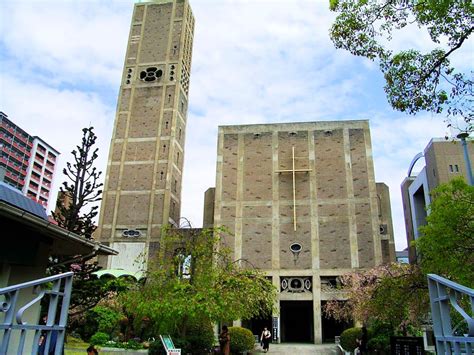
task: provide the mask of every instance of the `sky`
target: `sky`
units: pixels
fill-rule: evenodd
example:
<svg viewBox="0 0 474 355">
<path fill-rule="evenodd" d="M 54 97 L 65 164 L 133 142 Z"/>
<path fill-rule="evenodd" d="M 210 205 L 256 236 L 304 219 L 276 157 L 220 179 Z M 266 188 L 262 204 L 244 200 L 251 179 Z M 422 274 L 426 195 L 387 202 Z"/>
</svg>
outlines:
<svg viewBox="0 0 474 355">
<path fill-rule="evenodd" d="M 196 22 L 190 83 L 189 104 L 184 167 L 181 215 L 189 219 L 194 227 L 202 226 L 204 192 L 215 184 L 218 125 L 336 120 L 368 119 L 370 125 L 376 181 L 389 185 L 396 247 L 400 251 L 407 246 L 400 187 L 413 157 L 424 149 L 432 137 L 444 137 L 447 131 L 442 117 L 426 113 L 410 116 L 393 110 L 388 104 L 383 90 L 384 82 L 377 63 L 334 48 L 328 33 L 336 15 L 328 10 L 328 0 L 190 0 Z M 56 193 L 64 177 L 61 172 L 66 162 L 72 159 L 71 152 L 80 141 L 83 128 L 92 125 L 98 137 L 99 158 L 95 167 L 105 173 L 133 6 L 132 0 L 61 0 L 1 0 L 0 5 L 0 109 L 14 122 L 29 133 L 40 137 L 61 152 L 58 172 L 52 186 Z M 410 28 L 394 38 L 390 45 L 394 49 L 431 49 L 431 43 L 426 31 Z M 473 52 L 460 51 L 452 61 L 459 67 L 469 67 Z"/>
</svg>

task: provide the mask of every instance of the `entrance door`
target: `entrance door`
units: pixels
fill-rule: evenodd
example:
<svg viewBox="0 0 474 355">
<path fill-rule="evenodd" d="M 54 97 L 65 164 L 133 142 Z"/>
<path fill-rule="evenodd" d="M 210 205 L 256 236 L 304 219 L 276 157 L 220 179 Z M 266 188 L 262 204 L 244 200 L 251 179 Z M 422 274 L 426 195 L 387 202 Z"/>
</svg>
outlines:
<svg viewBox="0 0 474 355">
<path fill-rule="evenodd" d="M 314 343 L 313 306 L 313 301 L 280 301 L 280 312 L 281 342 Z"/>
<path fill-rule="evenodd" d="M 351 324 L 347 322 L 343 321 L 338 321 L 332 318 L 327 316 L 323 312 L 322 321 L 322 337 L 323 342 L 328 343 L 335 343 L 335 336 L 339 336 L 344 330 L 350 328 Z M 321 301 L 321 307 L 323 308 L 327 301 Z"/>
<path fill-rule="evenodd" d="M 264 318 L 253 318 L 250 320 L 244 320 L 242 321 L 242 325 L 243 327 L 251 330 L 253 334 L 257 336 L 256 341 L 259 342 L 259 338 L 262 332 L 264 327 L 267 327 L 268 330 L 272 331 L 272 319 L 271 317 L 268 317 Z"/>
</svg>

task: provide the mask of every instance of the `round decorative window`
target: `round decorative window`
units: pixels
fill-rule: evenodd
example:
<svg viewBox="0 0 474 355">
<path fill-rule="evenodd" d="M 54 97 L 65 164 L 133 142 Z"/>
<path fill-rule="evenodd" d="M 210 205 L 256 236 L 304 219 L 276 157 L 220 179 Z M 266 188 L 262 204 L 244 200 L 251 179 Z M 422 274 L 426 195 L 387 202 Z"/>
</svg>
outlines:
<svg viewBox="0 0 474 355">
<path fill-rule="evenodd" d="M 302 248 L 301 244 L 297 243 L 294 243 L 290 245 L 290 250 L 294 253 L 299 253 L 302 249 Z"/>
<path fill-rule="evenodd" d="M 149 82 L 154 81 L 158 79 L 162 76 L 163 73 L 162 70 L 155 67 L 150 67 L 140 72 L 140 79 L 143 81 Z"/>
</svg>

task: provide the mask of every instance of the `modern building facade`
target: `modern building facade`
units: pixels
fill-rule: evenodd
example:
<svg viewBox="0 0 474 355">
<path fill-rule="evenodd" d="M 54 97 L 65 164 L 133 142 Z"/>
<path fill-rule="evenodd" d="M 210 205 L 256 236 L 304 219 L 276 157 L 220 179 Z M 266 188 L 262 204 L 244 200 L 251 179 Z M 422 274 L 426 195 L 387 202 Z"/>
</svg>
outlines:
<svg viewBox="0 0 474 355">
<path fill-rule="evenodd" d="M 417 259 L 415 247 L 411 246 L 411 242 L 417 239 L 419 235 L 418 228 L 426 223 L 427 211 L 426 207 L 431 203 L 430 192 L 440 184 L 449 182 L 452 178 L 463 177 L 467 182 L 468 176 L 467 166 L 463 150 L 460 139 L 447 140 L 444 138 L 433 138 L 425 148 L 423 152 L 416 155 L 412 161 L 409 167 L 407 176 L 401 184 L 401 189 L 410 263 L 415 263 Z M 474 139 L 467 139 L 467 151 L 470 161 L 474 161 Z M 418 173 L 413 172 L 416 162 L 424 160 L 425 164 Z"/>
<path fill-rule="evenodd" d="M 117 107 L 115 122 L 111 143 L 97 235 L 100 241 L 109 245 L 120 252 L 119 256 L 100 260 L 101 264 L 108 268 L 122 268 L 132 271 L 143 268 L 149 257 L 153 257 L 158 248 L 162 226 L 167 224 L 178 225 L 180 217 L 181 192 L 189 85 L 194 27 L 194 18 L 188 1 L 157 0 L 135 4 L 130 31 Z"/>
<path fill-rule="evenodd" d="M 48 208 L 51 202 L 51 194 L 52 184 L 56 168 L 59 152 L 39 137 L 30 135 L 10 120 L 5 113 L 0 112 L 0 147 L 1 153 L 0 162 L 0 166 L 2 181 L 22 191 L 23 194 L 40 203 L 44 208 Z"/>
<path fill-rule="evenodd" d="M 375 181 L 369 125 L 367 120 L 227 126 L 219 126 L 216 188 L 205 193 L 209 200 L 214 195 L 214 225 L 226 227 L 231 233 L 223 237 L 222 242 L 233 251 L 235 260 L 244 260 L 265 272 L 279 291 L 279 313 L 271 319 L 243 321 L 257 335 L 263 324 L 272 326 L 274 339 L 283 342 L 304 342 L 319 343 L 333 340 L 345 326 L 323 316 L 322 307 L 328 299 L 345 299 L 333 289 L 339 276 L 355 269 L 368 268 L 387 262 L 396 261 L 388 189 L 385 184 L 377 185 Z M 207 212 L 204 224 L 211 224 L 211 219 Z M 211 208 L 207 200 L 205 208 Z"/>
</svg>

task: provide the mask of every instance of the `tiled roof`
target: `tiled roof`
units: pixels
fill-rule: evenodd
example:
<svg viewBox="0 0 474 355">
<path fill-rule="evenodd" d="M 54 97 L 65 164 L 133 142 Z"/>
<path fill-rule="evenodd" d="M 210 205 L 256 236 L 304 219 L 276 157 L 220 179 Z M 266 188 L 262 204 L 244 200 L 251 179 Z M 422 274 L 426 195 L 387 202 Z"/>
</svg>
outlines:
<svg viewBox="0 0 474 355">
<path fill-rule="evenodd" d="M 21 191 L 5 183 L 0 181 L 0 201 L 3 201 L 11 205 L 30 213 L 43 219 L 48 220 L 48 217 L 46 211 L 42 205 L 38 203 L 23 195 Z"/>
</svg>

